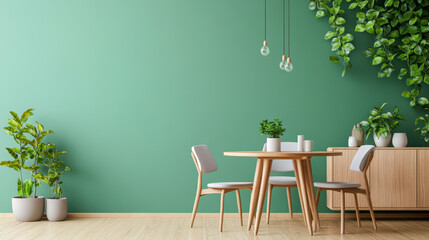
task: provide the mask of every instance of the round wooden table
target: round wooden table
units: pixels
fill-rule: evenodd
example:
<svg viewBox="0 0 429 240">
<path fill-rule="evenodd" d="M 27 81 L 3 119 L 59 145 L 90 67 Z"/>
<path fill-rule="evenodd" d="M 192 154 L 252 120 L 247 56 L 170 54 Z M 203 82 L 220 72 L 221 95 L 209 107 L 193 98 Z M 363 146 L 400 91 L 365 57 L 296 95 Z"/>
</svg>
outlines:
<svg viewBox="0 0 429 240">
<path fill-rule="evenodd" d="M 257 157 L 257 162 L 255 172 L 248 219 L 248 230 L 250 230 L 256 212 L 255 228 L 254 232 L 257 236 L 260 223 L 264 202 L 273 160 L 278 159 L 288 159 L 292 160 L 302 209 L 305 223 L 308 227 L 310 235 L 313 235 L 313 226 L 315 231 L 319 225 L 319 219 L 315 197 L 311 165 L 311 157 L 341 156 L 341 152 L 318 151 L 308 152 L 275 152 L 253 151 L 236 151 L 232 152 L 224 152 L 224 156 L 249 157 Z"/>
</svg>

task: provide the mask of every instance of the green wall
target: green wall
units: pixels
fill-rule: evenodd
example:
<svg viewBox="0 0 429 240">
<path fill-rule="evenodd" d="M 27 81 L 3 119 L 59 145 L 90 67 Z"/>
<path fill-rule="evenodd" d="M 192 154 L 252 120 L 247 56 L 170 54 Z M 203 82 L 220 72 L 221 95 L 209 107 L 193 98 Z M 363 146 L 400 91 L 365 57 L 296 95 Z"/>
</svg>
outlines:
<svg viewBox="0 0 429 240">
<path fill-rule="evenodd" d="M 204 182 L 217 181 L 252 181 L 256 159 L 224 157 L 223 151 L 261 149 L 265 139 L 259 134 L 258 123 L 263 119 L 278 117 L 286 123 L 287 132 L 281 140 L 294 141 L 297 134 L 304 134 L 308 140 L 313 138 L 315 150 L 323 150 L 330 146 L 346 146 L 353 125 L 367 117 L 369 109 L 374 105 L 389 102 L 388 108 L 398 105 L 406 119 L 397 131 L 408 132 L 410 146 L 420 146 L 424 144 L 413 131 L 413 123 L 417 114 L 400 95 L 406 83 L 395 79 L 377 79 L 376 70 L 361 53 L 369 43 L 368 35 L 356 33 L 356 50 L 352 55 L 354 69 L 341 79 L 341 66 L 329 63 L 330 43 L 322 38 L 329 27 L 325 19 L 314 19 L 314 12 L 307 10 L 308 1 L 292 1 L 292 57 L 295 71 L 288 73 L 280 71 L 278 65 L 281 59 L 281 1 L 268 1 L 268 38 L 271 54 L 264 58 L 258 53 L 263 40 L 263 0 L 206 1 L 196 0 L 130 1 L 97 0 L 53 1 L 1 1 L 0 6 L 0 116 L 2 126 L 6 125 L 10 110 L 21 112 L 30 107 L 37 109 L 33 118 L 56 132 L 49 139 L 70 153 L 64 158 L 74 171 L 64 176 L 64 191 L 69 200 L 69 212 L 191 212 L 197 183 L 197 173 L 190 155 L 191 145 L 208 144 L 219 165 L 219 171 L 204 176 Z M 0 168 L 0 212 L 11 212 L 11 197 L 16 195 L 17 173 L 7 168 Z M 273 212 L 287 212 L 285 189 L 276 189 L 273 194 Z M 219 196 L 206 196 L 200 203 L 199 212 L 217 212 L 219 208 Z M 325 158 L 313 158 L 314 179 L 318 181 L 326 180 Z M 9 159 L 4 147 L 12 145 L 12 139 L 3 133 L 0 137 L 0 159 Z M 236 212 L 235 196 L 231 193 L 226 200 L 226 212 Z M 250 193 L 243 190 L 244 209 L 248 209 Z M 299 211 L 299 201 L 294 190 L 294 210 Z M 321 212 L 329 211 L 325 206 L 325 198 L 323 194 Z"/>
</svg>

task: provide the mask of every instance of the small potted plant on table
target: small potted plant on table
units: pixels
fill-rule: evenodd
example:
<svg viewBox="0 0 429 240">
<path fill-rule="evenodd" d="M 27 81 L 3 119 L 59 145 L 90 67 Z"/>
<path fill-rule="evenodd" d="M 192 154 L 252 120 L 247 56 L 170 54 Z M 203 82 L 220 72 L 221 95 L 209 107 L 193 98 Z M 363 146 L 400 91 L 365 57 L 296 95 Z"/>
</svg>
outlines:
<svg viewBox="0 0 429 240">
<path fill-rule="evenodd" d="M 278 119 L 274 119 L 273 121 L 264 120 L 260 123 L 260 127 L 261 135 L 266 135 L 268 136 L 267 141 L 267 152 L 280 152 L 281 150 L 281 140 L 280 138 L 286 130 L 282 127 L 282 123 L 283 122 Z"/>
<path fill-rule="evenodd" d="M 399 108 L 395 107 L 393 112 L 383 112 L 383 109 L 387 103 L 385 103 L 380 107 L 376 105 L 370 112 L 371 115 L 367 118 L 369 119 L 361 122 L 361 124 L 368 128 L 366 129 L 367 133 L 366 138 L 368 138 L 372 130 L 373 132 L 373 136 L 376 147 L 387 147 L 389 144 L 392 136 L 391 132 L 399 126 L 399 120 L 404 120 L 403 116 L 399 114 Z"/>
<path fill-rule="evenodd" d="M 43 215 L 45 198 L 42 196 L 37 196 L 37 188 L 40 184 L 40 180 L 44 180 L 45 176 L 39 171 L 39 165 L 43 160 L 43 152 L 46 148 L 42 141 L 45 136 L 54 132 L 51 131 L 45 131 L 42 125 L 37 122 L 37 127 L 27 123 L 28 118 L 33 115 L 33 109 L 28 109 L 19 117 L 16 113 L 11 111 L 12 118 L 9 121 L 9 126 L 5 127 L 6 133 L 13 137 L 14 140 L 18 146 L 11 148 L 6 148 L 13 160 L 9 161 L 1 161 L 0 166 L 5 166 L 13 169 L 19 173 L 19 177 L 17 183 L 18 196 L 12 198 L 12 209 L 16 220 L 24 222 L 33 221 L 37 221 L 41 219 Z M 23 170 L 27 170 L 31 172 L 31 179 L 23 180 Z M 25 164 L 32 159 L 34 163 L 30 166 Z"/>
<path fill-rule="evenodd" d="M 66 171 L 72 170 L 66 166 L 64 162 L 60 160 L 59 156 L 67 153 L 65 152 L 58 152 L 54 144 L 48 144 L 49 148 L 45 153 L 44 151 L 45 161 L 44 165 L 48 167 L 48 176 L 46 177 L 46 181 L 49 186 L 49 193 L 53 192 L 53 197 L 50 197 L 47 199 L 46 214 L 49 221 L 62 221 L 66 219 L 68 213 L 67 206 L 67 198 L 61 196 L 63 192 L 61 186 L 63 182 L 62 182 L 60 178 L 62 174 Z"/>
</svg>

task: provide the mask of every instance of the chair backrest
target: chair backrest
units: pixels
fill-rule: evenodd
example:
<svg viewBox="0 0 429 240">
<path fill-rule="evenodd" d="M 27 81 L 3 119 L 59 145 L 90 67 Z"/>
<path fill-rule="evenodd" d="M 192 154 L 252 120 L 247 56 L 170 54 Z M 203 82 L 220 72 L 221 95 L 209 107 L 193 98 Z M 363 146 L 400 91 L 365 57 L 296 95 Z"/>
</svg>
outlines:
<svg viewBox="0 0 429 240">
<path fill-rule="evenodd" d="M 213 172 L 217 170 L 217 164 L 207 145 L 197 145 L 192 147 L 192 152 L 195 158 L 198 165 L 197 168 L 199 168 L 198 170 L 202 173 L 208 173 Z"/>
<path fill-rule="evenodd" d="M 283 159 L 279 159 L 277 160 L 273 160 L 271 171 L 272 172 L 289 172 L 294 171 L 293 163 L 292 160 Z M 297 151 L 297 143 L 295 142 L 281 142 L 281 151 Z M 265 142 L 263 149 L 263 151 L 266 151 L 266 144 Z"/>
<path fill-rule="evenodd" d="M 355 156 L 354 157 L 352 162 L 350 166 L 350 170 L 358 172 L 363 172 L 367 164 L 368 160 L 370 156 L 374 151 L 375 150 L 375 146 L 371 145 L 362 145 L 358 150 Z"/>
</svg>

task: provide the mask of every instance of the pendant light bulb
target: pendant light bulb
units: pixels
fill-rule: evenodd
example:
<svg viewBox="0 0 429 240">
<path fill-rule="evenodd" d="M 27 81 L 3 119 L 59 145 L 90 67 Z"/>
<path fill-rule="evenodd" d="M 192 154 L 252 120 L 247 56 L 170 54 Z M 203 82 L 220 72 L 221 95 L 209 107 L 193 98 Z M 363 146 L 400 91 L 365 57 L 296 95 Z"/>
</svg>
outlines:
<svg viewBox="0 0 429 240">
<path fill-rule="evenodd" d="M 289 58 L 288 57 L 284 68 L 285 71 L 290 72 L 293 70 L 293 66 L 291 62 L 291 59 Z"/>
<path fill-rule="evenodd" d="M 263 43 L 263 46 L 260 51 L 261 51 L 261 55 L 263 56 L 267 56 L 268 55 L 270 51 L 268 45 L 267 47 L 267 42 L 266 39 Z"/>
<path fill-rule="evenodd" d="M 285 67 L 287 63 L 286 61 L 286 57 L 284 54 L 282 57 L 282 61 L 280 62 L 280 66 L 279 64 L 281 70 L 285 70 Z"/>
</svg>

